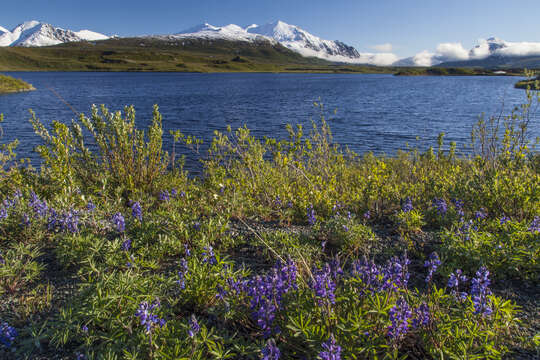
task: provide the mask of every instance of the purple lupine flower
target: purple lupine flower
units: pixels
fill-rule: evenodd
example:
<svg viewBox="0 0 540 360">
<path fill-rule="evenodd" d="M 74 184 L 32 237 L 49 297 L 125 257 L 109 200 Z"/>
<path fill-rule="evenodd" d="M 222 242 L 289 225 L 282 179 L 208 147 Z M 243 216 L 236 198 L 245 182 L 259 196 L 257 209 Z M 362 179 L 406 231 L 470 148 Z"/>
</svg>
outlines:
<svg viewBox="0 0 540 360">
<path fill-rule="evenodd" d="M 87 333 L 88 333 L 88 327 L 86 325 L 82 325 L 81 328 L 82 332 Z"/>
<path fill-rule="evenodd" d="M 330 337 L 328 341 L 322 344 L 323 351 L 321 351 L 318 355 L 318 357 L 322 360 L 340 360 L 341 358 L 341 348 L 338 344 L 337 346 L 335 339 L 333 335 L 330 335 Z"/>
<path fill-rule="evenodd" d="M 474 214 L 476 220 L 481 220 L 486 218 L 487 216 L 487 214 L 484 209 L 481 209 L 477 211 L 476 210 L 475 215 Z"/>
<path fill-rule="evenodd" d="M 461 200 L 457 199 L 453 199 L 451 200 L 457 213 L 460 218 L 460 220 L 463 220 L 464 216 L 464 212 L 463 208 L 464 206 L 464 202 Z"/>
<path fill-rule="evenodd" d="M 388 334 L 393 340 L 398 340 L 407 333 L 410 327 L 409 321 L 411 318 L 412 314 L 408 304 L 405 299 L 399 298 L 397 301 L 395 306 L 390 309 L 389 314 L 390 320 L 392 324 L 388 328 Z"/>
<path fill-rule="evenodd" d="M 428 268 L 428 274 L 425 280 L 427 284 L 428 283 L 431 282 L 433 274 L 437 269 L 441 262 L 436 252 L 434 252 L 430 254 L 429 259 L 425 261 L 424 266 Z"/>
<path fill-rule="evenodd" d="M 307 214 L 308 224 L 312 226 L 316 223 L 317 219 L 316 218 L 316 214 L 312 204 L 307 209 Z"/>
<path fill-rule="evenodd" d="M 188 244 L 184 244 L 185 256 L 189 257 L 190 255 L 191 257 L 191 252 Z"/>
<path fill-rule="evenodd" d="M 279 195 L 277 196 L 276 197 L 274 201 L 274 203 L 277 207 L 281 207 L 282 206 L 282 202 Z"/>
<path fill-rule="evenodd" d="M 117 213 L 113 215 L 112 220 L 113 224 L 114 224 L 118 232 L 119 232 L 123 233 L 125 230 L 125 220 L 122 214 L 121 213 Z"/>
<path fill-rule="evenodd" d="M 447 285 L 448 288 L 452 289 L 451 292 L 455 297 L 462 301 L 466 300 L 467 294 L 466 292 L 461 292 L 459 291 L 459 287 L 461 283 L 465 283 L 468 280 L 466 276 L 462 274 L 462 270 L 458 269 L 453 273 L 451 274 L 449 279 Z"/>
<path fill-rule="evenodd" d="M 177 190 L 175 189 L 177 188 L 172 188 L 170 193 L 173 198 L 176 198 L 178 194 Z"/>
<path fill-rule="evenodd" d="M 491 302 L 487 296 L 491 294 L 491 290 L 489 288 L 490 283 L 489 276 L 489 272 L 486 267 L 481 267 L 476 273 L 476 277 L 472 279 L 471 284 L 471 290 L 470 290 L 475 310 L 475 314 L 481 314 L 486 317 L 492 313 Z"/>
<path fill-rule="evenodd" d="M 332 271 L 330 265 L 327 263 L 320 269 L 313 271 L 313 279 L 309 283 L 310 288 L 313 290 L 318 304 L 322 307 L 327 299 L 330 303 L 335 304 L 335 291 L 337 286 L 332 276 Z"/>
<path fill-rule="evenodd" d="M 193 225 L 193 228 L 198 231 L 198 229 L 199 231 L 201 226 L 199 222 L 195 222 Z"/>
<path fill-rule="evenodd" d="M 186 195 L 185 191 L 181 191 L 180 193 L 180 197 L 185 197 Z"/>
<path fill-rule="evenodd" d="M 35 192 L 32 191 L 30 195 L 29 206 L 33 209 L 35 213 L 38 217 L 42 217 L 46 215 L 48 208 L 47 204 L 45 200 L 42 201 Z"/>
<path fill-rule="evenodd" d="M 122 242 L 121 247 L 122 251 L 124 251 L 126 252 L 130 250 L 132 246 L 132 241 L 131 239 L 127 239 Z"/>
<path fill-rule="evenodd" d="M 7 322 L 2 322 L 0 325 L 0 343 L 4 345 L 5 347 L 10 348 L 11 348 L 18 334 L 16 329 L 8 324 Z"/>
<path fill-rule="evenodd" d="M 504 215 L 503 215 L 500 220 L 500 225 L 504 225 L 505 224 L 511 220 L 510 218 Z"/>
<path fill-rule="evenodd" d="M 390 289 L 391 290 L 396 290 L 400 288 L 406 289 L 410 275 L 408 271 L 408 265 L 410 264 L 410 260 L 404 255 L 401 259 L 397 257 L 393 257 L 386 265 L 382 270 L 383 277 L 381 289 L 384 290 Z"/>
<path fill-rule="evenodd" d="M 539 232 L 540 232 L 540 216 L 535 216 L 535 217 L 532 222 L 528 229 L 528 231 L 532 233 Z"/>
<path fill-rule="evenodd" d="M 297 285 L 296 281 L 297 271 L 296 264 L 290 259 L 284 264 L 278 262 L 267 275 L 261 276 L 255 276 L 244 282 L 236 282 L 231 279 L 226 280 L 233 292 L 240 288 L 251 298 L 250 303 L 250 308 L 252 311 L 252 316 L 262 330 L 265 337 L 269 337 L 273 332 L 278 333 L 279 329 L 273 326 L 276 312 L 280 310 L 282 306 L 282 297 L 291 289 L 297 289 Z"/>
<path fill-rule="evenodd" d="M 204 247 L 204 250 L 206 250 L 202 253 L 203 257 L 203 263 L 210 263 L 208 264 L 213 265 L 217 264 L 217 262 L 213 249 L 213 247 L 209 245 L 210 246 Z"/>
<path fill-rule="evenodd" d="M 130 261 L 126 264 L 128 268 L 132 268 L 134 265 L 135 259 L 133 255 L 130 255 Z"/>
<path fill-rule="evenodd" d="M 67 212 L 63 213 L 61 218 L 59 220 L 59 224 L 62 231 L 66 230 L 70 232 L 74 233 L 78 232 L 78 228 L 79 218 L 78 212 L 72 209 L 71 209 Z"/>
<path fill-rule="evenodd" d="M 288 209 L 289 208 L 292 208 L 293 206 L 293 202 L 289 200 L 287 204 Z"/>
<path fill-rule="evenodd" d="M 192 338 L 199 333 L 200 329 L 200 327 L 195 316 L 196 315 L 192 315 L 190 321 L 189 320 L 189 325 L 188 336 Z"/>
<path fill-rule="evenodd" d="M 87 359 L 85 355 L 83 353 L 77 352 L 75 354 L 75 360 L 85 360 Z"/>
<path fill-rule="evenodd" d="M 381 273 L 381 269 L 372 261 L 370 261 L 365 256 L 363 260 L 356 260 L 353 264 L 353 274 L 361 279 L 364 286 L 366 290 L 371 291 L 378 291 L 381 286 L 379 278 L 379 274 Z M 362 289 L 362 295 L 364 292 Z"/>
<path fill-rule="evenodd" d="M 443 216 L 446 214 L 447 210 L 447 204 L 445 200 L 441 198 L 435 198 L 433 201 L 433 206 L 436 207 L 437 210 L 440 215 Z"/>
<path fill-rule="evenodd" d="M 0 220 L 7 218 L 8 216 L 7 210 L 3 207 L 1 208 L 0 209 Z"/>
<path fill-rule="evenodd" d="M 342 226 L 344 231 L 347 232 L 349 232 L 349 229 L 347 225 L 343 224 Z"/>
<path fill-rule="evenodd" d="M 133 202 L 131 206 L 132 212 L 132 216 L 140 221 L 142 221 L 142 210 L 141 206 L 139 202 Z"/>
<path fill-rule="evenodd" d="M 368 210 L 363 214 L 363 218 L 366 220 L 368 220 L 372 217 L 371 216 L 370 210 Z"/>
<path fill-rule="evenodd" d="M 409 212 L 413 210 L 414 208 L 412 203 L 412 199 L 409 197 L 407 197 L 402 205 L 402 208 L 403 212 Z"/>
<path fill-rule="evenodd" d="M 161 201 L 168 202 L 170 199 L 170 195 L 168 191 L 167 190 L 163 190 L 159 192 L 158 199 Z"/>
<path fill-rule="evenodd" d="M 261 350 L 262 356 L 263 354 L 262 360 L 279 360 L 280 356 L 280 351 L 278 347 L 273 339 L 269 340 L 268 339 L 266 346 L 262 349 Z"/>
<path fill-rule="evenodd" d="M 157 326 L 162 327 L 165 325 L 165 320 L 159 317 L 153 313 L 155 309 L 160 307 L 160 303 L 157 299 L 152 302 L 152 304 L 148 304 L 148 302 L 141 302 L 136 312 L 135 311 L 135 316 L 139 318 L 141 325 L 145 326 L 147 333 L 151 333 Z"/>
<path fill-rule="evenodd" d="M 30 225 L 30 217 L 26 213 L 22 215 L 21 224 L 21 226 L 26 227 Z"/>
<path fill-rule="evenodd" d="M 421 326 L 428 326 L 431 320 L 430 311 L 429 307 L 424 301 L 415 311 L 415 316 L 412 321 L 412 324 L 413 328 L 417 328 Z"/>
<path fill-rule="evenodd" d="M 96 207 L 94 203 L 90 200 L 89 200 L 86 206 L 86 209 L 91 212 L 95 210 Z"/>
<path fill-rule="evenodd" d="M 185 289 L 185 276 L 188 270 L 188 264 L 187 262 L 183 257 L 180 261 L 180 271 L 178 271 L 179 280 L 175 281 L 180 285 L 181 290 Z"/>
</svg>

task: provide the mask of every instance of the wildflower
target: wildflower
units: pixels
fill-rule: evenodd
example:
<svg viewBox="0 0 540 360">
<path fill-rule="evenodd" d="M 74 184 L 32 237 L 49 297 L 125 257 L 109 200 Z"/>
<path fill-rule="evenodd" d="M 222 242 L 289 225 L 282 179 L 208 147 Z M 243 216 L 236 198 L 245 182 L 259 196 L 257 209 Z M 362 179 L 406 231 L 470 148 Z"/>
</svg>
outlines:
<svg viewBox="0 0 540 360">
<path fill-rule="evenodd" d="M 310 288 L 314 291 L 319 306 L 323 306 L 323 300 L 326 299 L 333 304 L 335 303 L 335 291 L 337 286 L 332 277 L 330 264 L 325 264 L 325 266 L 321 269 L 313 271 L 313 278 L 309 284 Z"/>
<path fill-rule="evenodd" d="M 187 194 L 183 191 L 180 192 L 180 197 L 185 197 L 186 195 Z"/>
<path fill-rule="evenodd" d="M 168 202 L 170 199 L 170 195 L 168 191 L 167 190 L 163 190 L 162 192 L 161 190 L 158 196 L 158 197 L 160 201 Z"/>
<path fill-rule="evenodd" d="M 415 329 L 421 326 L 428 326 L 431 320 L 429 306 L 424 302 L 415 310 L 415 316 L 413 320 L 412 321 L 412 325 Z"/>
<path fill-rule="evenodd" d="M 7 218 L 8 214 L 7 215 L 7 210 L 4 208 L 0 208 L 0 220 Z"/>
<path fill-rule="evenodd" d="M 389 314 L 390 320 L 392 324 L 388 328 L 388 334 L 392 339 L 397 340 L 407 333 L 410 327 L 409 321 L 412 315 L 408 304 L 405 299 L 401 298 L 397 300 L 397 301 L 395 306 L 390 309 Z"/>
<path fill-rule="evenodd" d="M 200 329 L 200 327 L 195 316 L 196 315 L 192 315 L 190 320 L 189 322 L 189 326 L 188 335 L 193 338 L 195 335 L 199 333 Z"/>
<path fill-rule="evenodd" d="M 170 193 L 173 198 L 176 198 L 178 194 L 177 190 L 174 188 L 172 188 Z"/>
<path fill-rule="evenodd" d="M 467 296 L 467 292 L 461 292 L 459 291 L 459 287 L 460 283 L 464 283 L 468 280 L 466 276 L 462 274 L 462 270 L 458 269 L 453 273 L 451 274 L 447 284 L 447 287 L 452 289 L 451 293 L 457 298 L 463 301 L 465 300 Z"/>
<path fill-rule="evenodd" d="M 456 199 L 452 199 L 452 202 L 461 221 L 463 221 L 464 215 L 464 209 L 463 211 L 464 204 L 462 200 Z"/>
<path fill-rule="evenodd" d="M 287 206 L 288 208 L 292 208 L 293 206 L 293 202 L 292 201 L 288 201 Z"/>
<path fill-rule="evenodd" d="M 84 333 L 88 333 L 88 327 L 86 325 L 82 325 L 81 329 Z"/>
<path fill-rule="evenodd" d="M 379 274 L 381 273 L 381 269 L 372 261 L 368 261 L 364 256 L 364 260 L 356 260 L 353 264 L 353 273 L 362 280 L 362 284 L 364 285 L 367 290 L 372 291 L 376 290 L 380 288 Z"/>
<path fill-rule="evenodd" d="M 89 200 L 86 206 L 86 209 L 91 212 L 95 210 L 96 207 L 94 203 L 90 200 L 90 202 Z"/>
<path fill-rule="evenodd" d="M 121 245 L 121 249 L 126 252 L 130 250 L 132 246 L 132 240 L 130 239 L 125 239 Z"/>
<path fill-rule="evenodd" d="M 272 332 L 279 332 L 279 328 L 273 327 L 276 312 L 280 310 L 282 306 L 282 298 L 290 289 L 297 288 L 296 280 L 297 272 L 296 264 L 290 258 L 285 264 L 278 262 L 267 275 L 261 276 L 256 276 L 244 282 L 237 282 L 231 279 L 228 280 L 229 286 L 234 292 L 245 291 L 250 298 L 250 307 L 252 311 L 252 316 L 264 333 L 264 337 L 269 337 Z"/>
<path fill-rule="evenodd" d="M 282 205 L 281 198 L 280 200 L 279 194 L 274 201 L 274 203 L 277 207 L 281 207 Z"/>
<path fill-rule="evenodd" d="M 529 228 L 528 227 L 528 231 L 532 233 L 539 232 L 540 232 L 540 216 L 535 216 L 535 217 L 532 222 Z"/>
<path fill-rule="evenodd" d="M 165 325 L 165 320 L 160 318 L 152 312 L 156 309 L 160 307 L 160 302 L 156 299 L 152 304 L 148 304 L 148 302 L 141 302 L 135 314 L 135 316 L 139 318 L 141 325 L 145 326 L 147 333 L 151 333 L 157 326 L 162 327 Z"/>
<path fill-rule="evenodd" d="M 48 207 L 46 201 L 42 201 L 35 192 L 32 191 L 30 195 L 31 197 L 29 202 L 30 208 L 31 206 L 35 213 L 38 217 L 42 217 L 45 216 L 48 209 Z"/>
<path fill-rule="evenodd" d="M 199 229 L 200 231 L 200 226 L 201 226 L 199 222 L 195 222 L 193 225 L 193 228 L 198 231 Z"/>
<path fill-rule="evenodd" d="M 368 210 L 363 214 L 363 218 L 366 220 L 368 220 L 372 217 L 371 216 L 370 210 Z"/>
<path fill-rule="evenodd" d="M 131 206 L 132 212 L 132 216 L 140 221 L 142 221 L 142 210 L 141 206 L 139 202 L 134 202 Z"/>
<path fill-rule="evenodd" d="M 335 339 L 333 335 L 331 335 L 328 341 L 322 344 L 323 350 L 318 355 L 321 360 L 340 360 L 341 358 L 341 348 L 338 344 L 337 346 Z"/>
<path fill-rule="evenodd" d="M 501 217 L 500 221 L 500 225 L 504 225 L 505 224 L 512 219 L 510 219 L 510 218 L 504 215 L 504 216 Z"/>
<path fill-rule="evenodd" d="M 441 262 L 439 259 L 438 255 L 434 252 L 430 254 L 429 258 L 430 259 L 425 261 L 424 266 L 424 267 L 428 267 L 428 275 L 425 280 L 428 284 L 432 279 L 432 277 L 434 273 L 437 269 Z"/>
<path fill-rule="evenodd" d="M 407 289 L 408 282 L 410 275 L 408 271 L 408 265 L 410 264 L 410 260 L 405 256 L 400 259 L 397 257 L 393 257 L 386 265 L 382 270 L 383 277 L 382 282 L 381 289 L 384 290 L 388 289 L 393 290 L 400 288 Z"/>
<path fill-rule="evenodd" d="M 433 201 L 433 207 L 434 205 L 437 209 L 438 213 L 442 216 L 443 216 L 446 214 L 447 210 L 447 204 L 445 200 L 441 198 L 442 199 L 435 198 Z"/>
<path fill-rule="evenodd" d="M 117 231 L 122 233 L 123 232 L 125 231 L 125 220 L 122 214 L 121 213 L 117 213 L 113 215 L 112 220 L 113 223 L 116 227 Z"/>
<path fill-rule="evenodd" d="M 347 225 L 343 224 L 342 226 L 344 231 L 347 232 L 349 231 L 349 229 Z"/>
<path fill-rule="evenodd" d="M 10 348 L 13 344 L 14 341 L 18 334 L 15 328 L 11 326 L 6 322 L 2 322 L 0 325 L 0 343 L 4 345 L 5 347 Z"/>
<path fill-rule="evenodd" d="M 28 215 L 28 213 L 27 215 L 26 213 L 22 215 L 21 225 L 24 226 L 29 226 L 30 224 L 30 219 Z"/>
<path fill-rule="evenodd" d="M 315 211 L 312 204 L 307 209 L 307 214 L 308 224 L 312 226 L 313 225 L 316 223 L 316 216 Z"/>
<path fill-rule="evenodd" d="M 481 314 L 486 317 L 492 313 L 492 309 L 490 305 L 490 300 L 486 297 L 491 294 L 491 290 L 489 288 L 490 283 L 489 276 L 489 272 L 486 267 L 481 267 L 476 273 L 476 277 L 472 279 L 471 284 L 471 290 L 470 290 L 475 310 L 475 314 Z"/>
<path fill-rule="evenodd" d="M 215 255 L 213 251 L 213 247 L 209 245 L 208 247 L 204 247 L 205 252 L 202 253 L 203 257 L 204 255 L 203 262 L 204 263 L 210 263 L 208 264 L 213 265 L 217 264 L 217 261 Z"/>
<path fill-rule="evenodd" d="M 262 360 L 278 360 L 280 356 L 280 351 L 275 342 L 272 338 L 271 340 L 268 340 L 267 344 L 261 351 L 261 352 L 263 356 Z"/>
<path fill-rule="evenodd" d="M 183 257 L 180 261 L 180 265 L 181 269 L 182 270 L 178 271 L 179 280 L 175 281 L 180 285 L 181 290 L 185 289 L 185 274 L 186 274 L 188 270 L 188 266 L 187 262 Z"/>
<path fill-rule="evenodd" d="M 76 357 L 74 358 L 77 360 L 85 360 L 86 358 L 86 357 L 83 353 L 77 352 L 75 354 Z"/>
<path fill-rule="evenodd" d="M 487 217 L 487 213 L 482 209 L 480 210 L 475 212 L 475 219 L 478 220 L 485 219 Z"/>
<path fill-rule="evenodd" d="M 184 244 L 185 255 L 188 257 L 191 256 L 191 252 L 189 248 L 188 244 Z"/>
<path fill-rule="evenodd" d="M 407 197 L 402 205 L 402 208 L 403 212 L 409 212 L 413 210 L 414 208 L 412 203 L 412 199 L 409 197 Z"/>
</svg>

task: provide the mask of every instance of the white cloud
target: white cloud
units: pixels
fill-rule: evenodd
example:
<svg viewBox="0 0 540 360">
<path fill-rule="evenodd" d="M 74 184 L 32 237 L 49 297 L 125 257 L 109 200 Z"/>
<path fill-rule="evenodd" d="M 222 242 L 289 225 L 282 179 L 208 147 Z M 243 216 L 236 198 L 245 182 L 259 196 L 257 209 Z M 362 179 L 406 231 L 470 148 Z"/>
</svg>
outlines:
<svg viewBox="0 0 540 360">
<path fill-rule="evenodd" d="M 385 43 L 383 44 L 375 45 L 370 48 L 372 48 L 380 52 L 386 53 L 390 53 L 391 52 L 393 47 L 391 43 Z"/>
<path fill-rule="evenodd" d="M 428 50 L 424 50 L 413 57 L 413 63 L 417 66 L 431 66 L 433 63 L 433 59 L 435 55 L 434 53 L 430 53 Z"/>
<path fill-rule="evenodd" d="M 469 52 L 463 47 L 461 43 L 442 43 L 437 46 L 436 51 L 437 56 L 449 60 L 467 60 L 469 57 Z"/>
<path fill-rule="evenodd" d="M 540 42 L 509 42 L 496 38 L 490 38 L 488 39 L 479 39 L 478 44 L 469 51 L 464 48 L 461 43 L 442 43 L 438 44 L 435 54 L 425 50 L 412 57 L 412 62 L 417 66 L 431 66 L 447 61 L 474 60 L 483 59 L 491 55 L 514 56 L 540 56 Z"/>
<path fill-rule="evenodd" d="M 498 49 L 496 52 L 502 55 L 515 56 L 525 56 L 540 55 L 540 43 L 526 42 L 509 42 L 505 48 Z"/>
<path fill-rule="evenodd" d="M 356 61 L 358 62 L 372 65 L 385 66 L 390 65 L 399 60 L 399 59 L 395 54 L 391 53 L 360 53 L 360 61 Z"/>
</svg>

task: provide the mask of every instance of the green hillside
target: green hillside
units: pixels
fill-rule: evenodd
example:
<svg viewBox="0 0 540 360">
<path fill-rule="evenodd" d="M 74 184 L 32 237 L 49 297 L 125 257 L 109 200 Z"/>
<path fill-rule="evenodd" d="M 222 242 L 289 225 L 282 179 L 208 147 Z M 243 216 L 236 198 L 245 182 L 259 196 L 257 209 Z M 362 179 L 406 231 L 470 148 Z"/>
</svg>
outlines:
<svg viewBox="0 0 540 360">
<path fill-rule="evenodd" d="M 0 48 L 0 71 L 164 71 L 187 72 L 330 72 L 391 73 L 396 69 L 364 66 L 337 65 L 323 60 L 303 57 L 279 44 L 273 44 L 265 41 L 253 43 L 218 40 L 176 39 L 124 38 L 95 42 L 68 43 L 50 47 L 32 48 L 12 47 Z"/>
</svg>

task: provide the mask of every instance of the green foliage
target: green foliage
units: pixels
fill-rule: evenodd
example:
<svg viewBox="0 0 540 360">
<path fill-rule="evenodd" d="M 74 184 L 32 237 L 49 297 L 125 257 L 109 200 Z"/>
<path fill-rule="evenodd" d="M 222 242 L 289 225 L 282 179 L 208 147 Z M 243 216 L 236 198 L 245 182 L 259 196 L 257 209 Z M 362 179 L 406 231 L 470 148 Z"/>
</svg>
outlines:
<svg viewBox="0 0 540 360">
<path fill-rule="evenodd" d="M 13 146 L 4 148 L 0 213 L 0 282 L 2 317 L 20 332 L 12 349 L 0 348 L 0 356 L 72 358 L 83 353 L 88 359 L 259 359 L 262 347 L 276 343 L 283 358 L 317 358 L 331 336 L 342 349 L 342 358 L 500 358 L 513 355 L 512 350 L 535 352 L 534 313 L 518 308 L 497 285 L 516 282 L 515 292 L 526 297 L 522 289 L 535 286 L 538 278 L 540 193 L 537 153 L 528 138 L 529 103 L 517 116 L 504 121 L 506 132 L 500 137 L 485 126 L 485 136 L 474 137 L 490 151 L 473 158 L 457 157 L 453 143 L 446 152 L 442 133 L 437 148 L 422 152 L 411 148 L 392 157 L 354 154 L 334 143 L 329 125 L 332 121 L 321 102 L 316 103 L 321 116 L 307 133 L 302 127 L 287 126 L 288 139 L 257 138 L 246 128 L 216 132 L 208 153 L 203 159 L 204 173 L 200 178 L 188 178 L 176 156 L 176 146 L 186 146 L 199 155 L 201 140 L 172 130 L 175 147 L 170 157 L 162 148 L 161 116 L 155 106 L 152 124 L 146 132 L 136 128 L 134 108 L 126 108 L 123 114 L 93 107 L 90 117 L 82 116 L 70 125 L 55 122 L 49 129 L 33 115 L 31 122 L 44 143 L 37 148 L 45 163 L 39 174 L 28 169 L 10 168 Z M 469 281 L 459 285 L 464 297 L 448 286 L 449 275 L 459 268 L 471 279 L 482 265 L 488 268 L 495 286 L 481 298 L 492 312 L 483 315 Z M 165 322 L 147 328 L 136 313 L 144 302 L 156 304 L 151 313 Z M 397 310 L 405 303 L 411 312 L 402 335 L 391 336 Z M 270 282 L 273 299 L 261 310 L 254 294 Z M 427 282 L 424 262 L 435 250 L 442 262 Z M 294 283 L 283 292 L 283 264 L 294 264 Z M 429 308 L 430 320 L 421 326 L 415 323 L 422 308 Z M 261 318 L 274 305 L 271 332 Z M 396 266 L 396 261 L 407 249 L 412 263 Z M 364 266 L 373 259 L 378 265 L 371 274 Z M 413 210 L 401 206 L 406 197 L 412 200 Z M 407 286 L 397 278 L 409 274 Z M 326 276 L 324 286 L 315 285 Z"/>
</svg>

